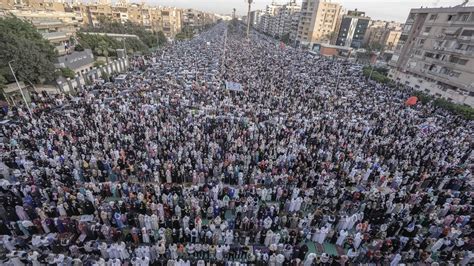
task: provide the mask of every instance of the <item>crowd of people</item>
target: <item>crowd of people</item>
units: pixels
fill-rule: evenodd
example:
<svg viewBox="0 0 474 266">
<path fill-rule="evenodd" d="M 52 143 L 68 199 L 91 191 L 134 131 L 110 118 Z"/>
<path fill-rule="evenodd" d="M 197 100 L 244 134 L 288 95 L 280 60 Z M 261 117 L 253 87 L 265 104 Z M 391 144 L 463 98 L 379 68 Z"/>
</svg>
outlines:
<svg viewBox="0 0 474 266">
<path fill-rule="evenodd" d="M 359 264 L 382 265 L 467 265 L 473 261 L 472 214 L 472 148 L 473 122 L 427 105 L 406 106 L 404 102 L 413 92 L 408 88 L 387 86 L 368 80 L 351 62 L 322 58 L 298 49 L 280 47 L 275 41 L 256 33 L 246 40 L 242 31 L 222 23 L 193 39 L 171 45 L 151 55 L 131 59 L 131 65 L 142 70 L 130 72 L 126 82 L 99 84 L 85 88 L 74 97 L 59 96 L 44 109 L 35 108 L 33 117 L 19 107 L 14 114 L 20 122 L 1 124 L 0 236 L 0 257 L 2 265 L 259 265 L 342 265 Z M 242 91 L 226 87 L 225 81 L 240 83 Z"/>
</svg>

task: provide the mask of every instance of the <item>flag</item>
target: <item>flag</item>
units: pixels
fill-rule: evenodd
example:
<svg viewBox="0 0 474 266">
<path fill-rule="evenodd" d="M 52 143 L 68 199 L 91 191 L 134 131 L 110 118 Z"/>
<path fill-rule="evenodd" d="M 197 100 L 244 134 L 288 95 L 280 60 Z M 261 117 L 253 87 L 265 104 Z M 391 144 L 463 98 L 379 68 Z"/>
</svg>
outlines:
<svg viewBox="0 0 474 266">
<path fill-rule="evenodd" d="M 415 96 L 411 96 L 413 97 L 408 98 L 406 102 L 404 103 L 408 106 L 412 106 L 416 104 L 418 100 L 419 99 Z"/>
</svg>

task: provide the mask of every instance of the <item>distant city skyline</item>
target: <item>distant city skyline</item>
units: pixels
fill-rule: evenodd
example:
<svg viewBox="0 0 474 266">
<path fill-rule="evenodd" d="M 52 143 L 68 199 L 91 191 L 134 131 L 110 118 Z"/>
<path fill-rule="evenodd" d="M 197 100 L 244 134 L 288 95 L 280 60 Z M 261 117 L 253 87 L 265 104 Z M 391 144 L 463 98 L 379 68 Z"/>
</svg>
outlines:
<svg viewBox="0 0 474 266">
<path fill-rule="evenodd" d="M 341 3 L 345 9 L 352 10 L 356 8 L 361 11 L 365 11 L 367 16 L 375 20 L 382 20 L 404 22 L 409 14 L 410 9 L 424 7 L 447 7 L 461 4 L 464 0 L 333 0 L 332 2 Z M 192 8 L 204 11 L 222 14 L 231 14 L 233 8 L 236 8 L 238 15 L 245 15 L 247 11 L 247 7 L 246 0 L 147 0 L 147 3 L 152 4 L 166 6 L 172 6 L 182 8 Z M 290 0 L 254 0 L 254 4 L 252 4 L 252 10 L 265 9 L 265 7 L 273 2 L 280 3 L 286 3 Z M 303 0 L 296 0 L 297 3 L 301 3 Z"/>
</svg>

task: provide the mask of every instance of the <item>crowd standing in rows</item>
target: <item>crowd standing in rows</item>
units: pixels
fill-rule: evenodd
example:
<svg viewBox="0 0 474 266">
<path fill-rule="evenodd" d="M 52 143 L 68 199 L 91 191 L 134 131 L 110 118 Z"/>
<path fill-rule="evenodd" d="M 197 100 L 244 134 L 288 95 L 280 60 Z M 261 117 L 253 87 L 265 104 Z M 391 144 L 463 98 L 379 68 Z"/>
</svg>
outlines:
<svg viewBox="0 0 474 266">
<path fill-rule="evenodd" d="M 473 260 L 472 213 L 472 122 L 427 105 L 405 106 L 404 102 L 410 95 L 411 89 L 383 85 L 368 80 L 348 62 L 321 58 L 300 50 L 280 47 L 267 37 L 254 33 L 249 41 L 243 38 L 240 31 L 227 31 L 227 24 L 221 23 L 196 38 L 169 46 L 151 56 L 130 59 L 133 70 L 125 83 L 110 83 L 88 87 L 74 97 L 57 97 L 52 101 L 36 101 L 32 118 L 23 110 L 17 109 L 18 123 L 2 124 L 0 208 L 1 260 L 3 265 L 213 265 L 347 265 L 351 264 L 394 265 L 405 264 L 428 265 L 467 265 Z M 242 84 L 243 92 L 228 90 L 223 84 L 225 80 Z M 328 247 L 335 247 L 335 253 L 328 252 Z"/>
</svg>

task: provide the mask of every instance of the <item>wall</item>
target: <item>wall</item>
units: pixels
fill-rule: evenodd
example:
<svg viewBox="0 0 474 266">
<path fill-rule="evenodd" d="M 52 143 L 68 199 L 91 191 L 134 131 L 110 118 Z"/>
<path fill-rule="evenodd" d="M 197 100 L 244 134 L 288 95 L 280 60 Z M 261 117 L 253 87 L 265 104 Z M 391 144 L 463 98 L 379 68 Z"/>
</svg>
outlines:
<svg viewBox="0 0 474 266">
<path fill-rule="evenodd" d="M 389 77 L 393 80 L 406 85 L 416 90 L 424 92 L 429 94 L 435 96 L 449 100 L 459 104 L 465 104 L 474 107 L 474 97 L 467 95 L 461 94 L 456 91 L 448 89 L 442 89 L 440 86 L 433 82 L 428 81 L 424 79 L 407 73 L 403 73 L 393 69 L 389 73 Z"/>
<path fill-rule="evenodd" d="M 96 80 L 101 79 L 103 73 L 107 73 L 109 76 L 115 73 L 123 73 L 127 71 L 129 66 L 128 60 L 124 58 L 118 59 L 109 61 L 109 64 L 99 67 L 100 68 L 95 67 L 91 70 L 85 73 L 80 75 L 76 75 L 74 79 L 67 78 L 65 82 L 58 81 L 58 87 L 62 92 L 74 94 L 77 90 L 82 90 L 83 86 L 89 82 L 93 82 Z"/>
</svg>

